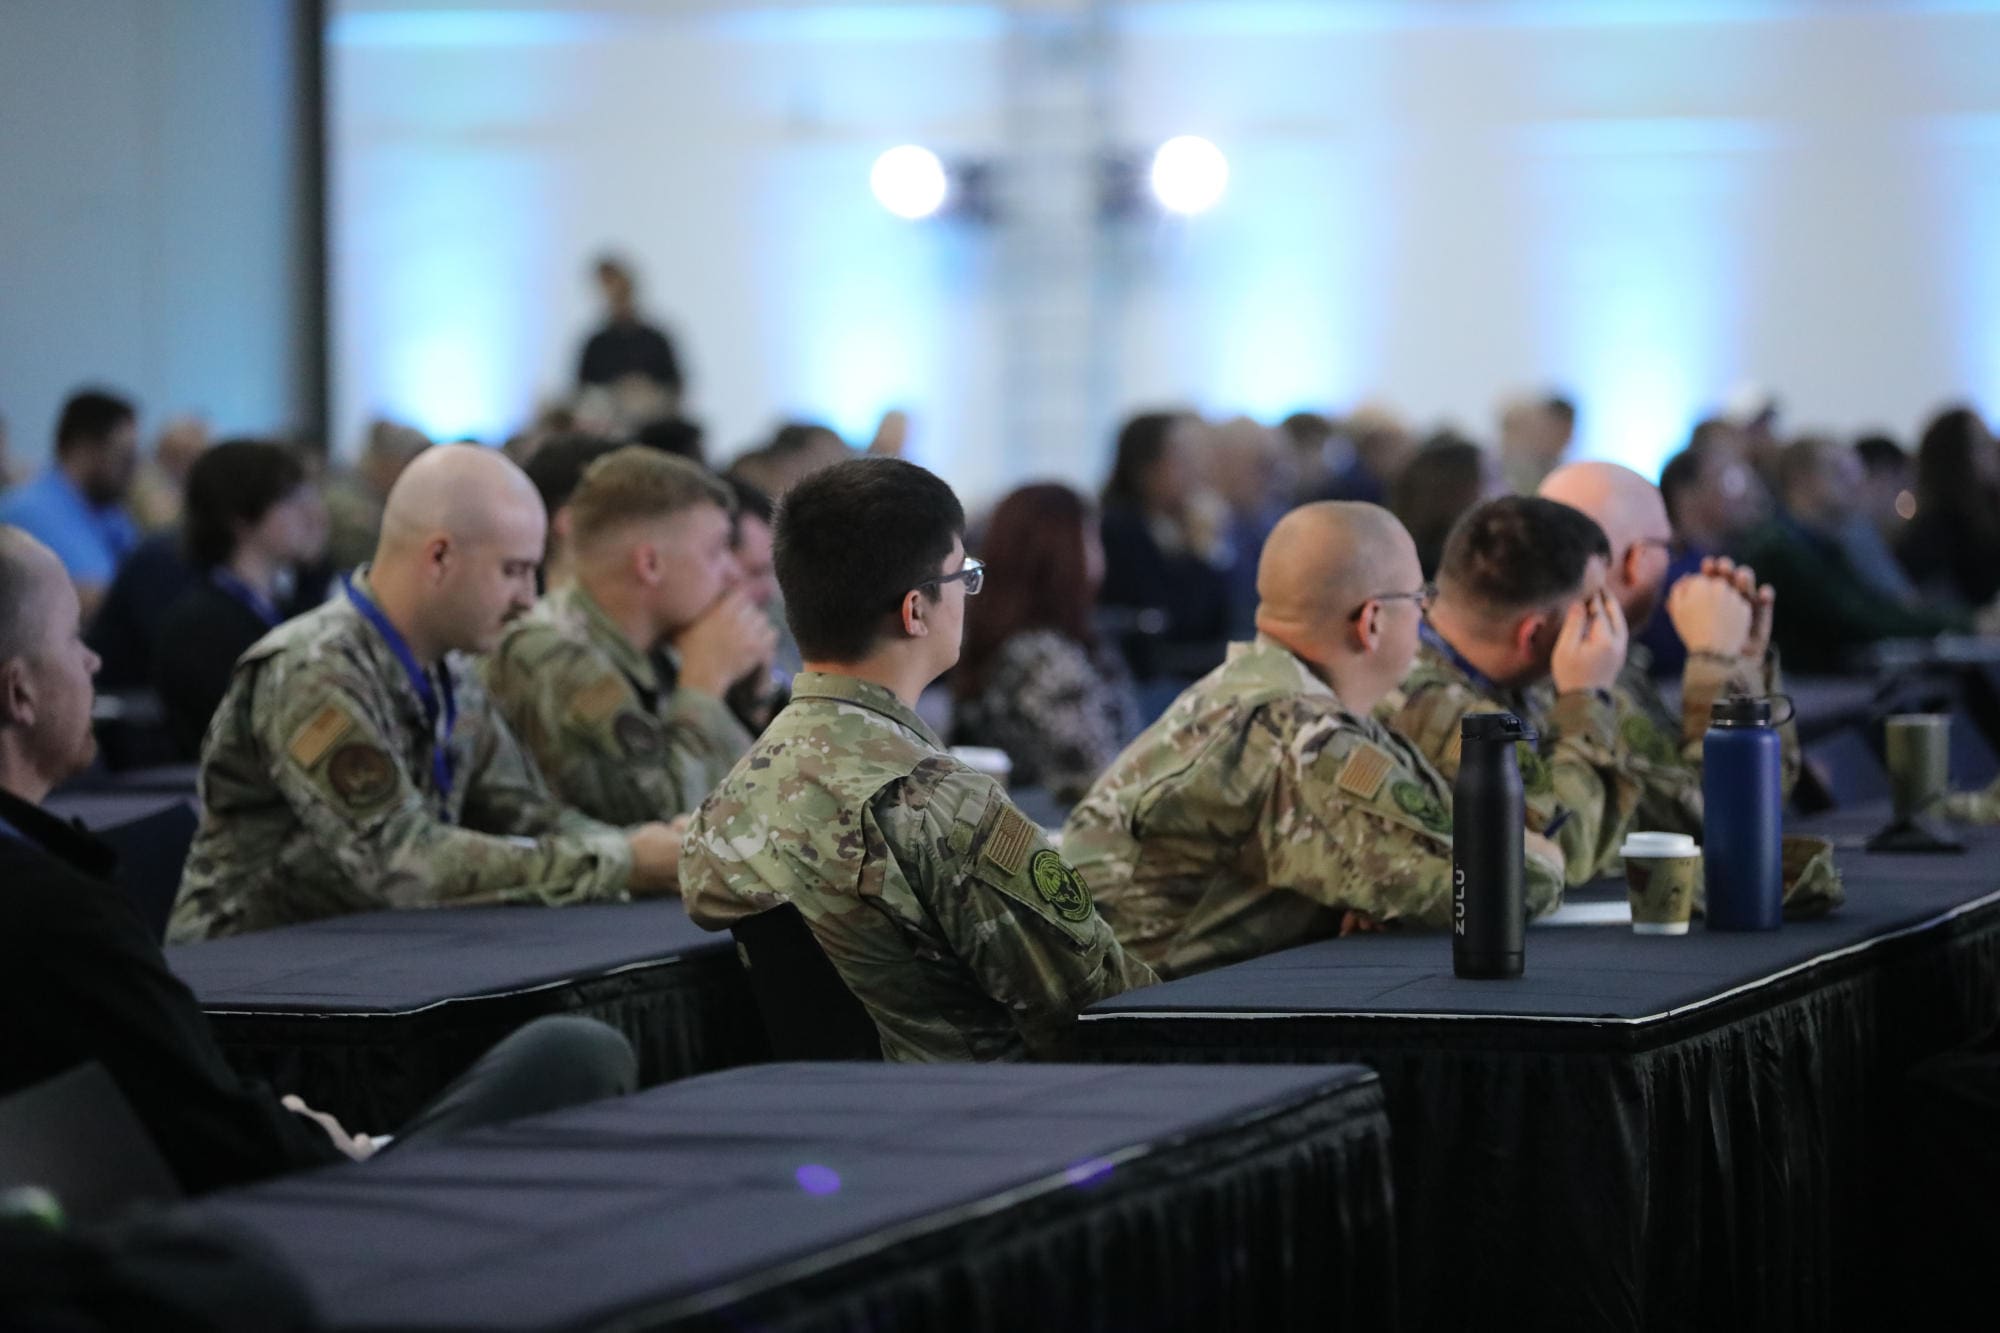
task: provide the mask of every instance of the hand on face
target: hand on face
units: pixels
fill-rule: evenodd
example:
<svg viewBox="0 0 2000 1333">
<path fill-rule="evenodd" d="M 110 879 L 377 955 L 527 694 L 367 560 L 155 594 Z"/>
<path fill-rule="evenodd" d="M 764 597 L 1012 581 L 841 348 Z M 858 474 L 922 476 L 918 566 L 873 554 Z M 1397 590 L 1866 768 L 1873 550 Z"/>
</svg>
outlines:
<svg viewBox="0 0 2000 1333">
<path fill-rule="evenodd" d="M 1551 674 L 1558 693 L 1567 693 L 1579 690 L 1609 690 L 1622 669 L 1628 652 L 1628 626 L 1617 599 L 1601 588 L 1568 607 L 1551 659 Z"/>
<path fill-rule="evenodd" d="M 729 590 L 672 641 L 681 663 L 681 683 L 719 698 L 735 682 L 770 660 L 776 649 L 777 635 L 772 623 L 742 587 Z"/>
<path fill-rule="evenodd" d="M 1705 560 L 1700 574 L 1680 580 L 1669 594 L 1668 613 L 1678 635 L 1691 653 L 1731 657 L 1746 653 L 1758 615 L 1760 595 L 1750 571 L 1740 571 L 1727 559 Z M 1764 642 L 1768 643 L 1768 607 L 1766 603 Z"/>
</svg>

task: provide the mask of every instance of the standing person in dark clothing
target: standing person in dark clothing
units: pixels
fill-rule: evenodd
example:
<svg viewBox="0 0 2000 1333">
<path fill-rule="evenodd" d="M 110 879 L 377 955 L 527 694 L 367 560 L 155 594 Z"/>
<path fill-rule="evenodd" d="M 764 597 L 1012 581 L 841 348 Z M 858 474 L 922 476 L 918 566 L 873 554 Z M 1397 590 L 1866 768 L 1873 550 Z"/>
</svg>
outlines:
<svg viewBox="0 0 2000 1333">
<path fill-rule="evenodd" d="M 1940 414 L 1925 431 L 1916 460 L 1916 513 L 1903 536 L 1898 554 L 1920 593 L 1939 603 L 1970 610 L 1982 609 L 2000 595 L 2000 448 L 1983 420 L 1971 408 L 1959 407 Z"/>
<path fill-rule="evenodd" d="M 117 859 L 106 845 L 38 808 L 51 789 L 91 763 L 95 747 L 90 727 L 95 657 L 81 639 L 78 597 L 55 555 L 21 530 L 0 525 L 0 887 L 0 1097 L 94 1060 L 108 1071 L 185 1190 L 195 1193 L 372 1154 L 379 1145 L 297 1100 L 241 1080 L 230 1070 L 191 992 L 171 973 L 157 944 L 111 879 Z M 623 1038 L 600 1024 L 560 1017 L 530 1024 L 501 1042 L 403 1131 L 402 1138 L 439 1135 L 630 1090 L 635 1063 Z"/>
<path fill-rule="evenodd" d="M 184 542 L 196 579 L 166 611 L 152 655 L 153 678 L 174 743 L 184 759 L 197 760 L 206 726 L 225 695 L 236 659 L 286 617 L 293 571 L 322 557 L 327 536 L 323 502 L 297 454 L 282 445 L 258 440 L 233 440 L 208 449 L 191 469 L 186 492 Z"/>
<path fill-rule="evenodd" d="M 643 321 L 636 304 L 636 282 L 630 269 L 618 259 L 607 255 L 596 262 L 595 276 L 608 310 L 605 324 L 585 343 L 578 374 L 579 384 L 613 386 L 633 375 L 657 385 L 678 401 L 684 388 L 684 377 L 673 343 L 662 330 Z"/>
</svg>

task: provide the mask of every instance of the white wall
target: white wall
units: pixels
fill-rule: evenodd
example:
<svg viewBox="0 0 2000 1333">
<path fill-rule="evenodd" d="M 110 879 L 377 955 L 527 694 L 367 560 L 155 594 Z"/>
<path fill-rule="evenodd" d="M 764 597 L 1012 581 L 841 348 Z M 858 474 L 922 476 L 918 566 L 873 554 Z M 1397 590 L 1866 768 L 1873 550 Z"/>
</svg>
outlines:
<svg viewBox="0 0 2000 1333">
<path fill-rule="evenodd" d="M 1431 0 L 1328 2 L 1113 5 L 1113 143 L 1205 132 L 1230 153 L 1233 184 L 1219 211 L 1188 223 L 1125 225 L 1106 233 L 1102 290 L 1116 347 L 1102 413 L 1175 399 L 1269 416 L 1375 398 L 1484 431 L 1501 393 L 1555 383 L 1581 399 L 1586 448 L 1652 469 L 1701 413 L 1746 378 L 1778 389 L 1795 424 L 1913 431 L 1921 414 L 1952 394 L 2000 403 L 2000 6 L 1899 0 Z M 1029 468 L 1096 476 L 1104 435 L 1029 448 L 1004 438 L 994 237 L 956 225 L 903 225 L 874 207 L 865 180 L 874 153 L 911 139 L 973 156 L 1004 150 L 1006 5 L 452 2 L 343 1 L 333 32 L 335 392 L 343 444 L 371 411 L 405 415 L 437 433 L 500 435 L 567 379 L 591 314 L 585 259 L 607 243 L 633 254 L 691 362 L 695 407 L 724 457 L 787 413 L 823 417 L 856 434 L 892 404 L 914 410 L 917 453 L 977 497 L 995 494 Z"/>
<path fill-rule="evenodd" d="M 301 291 L 292 6 L 284 0 L 0 0 L 0 414 L 8 421 L 14 458 L 32 471 L 46 457 L 62 399 L 84 382 L 107 384 L 137 397 L 146 430 L 170 414 L 201 412 L 225 433 L 293 429 L 309 409 L 302 366 Z"/>
</svg>

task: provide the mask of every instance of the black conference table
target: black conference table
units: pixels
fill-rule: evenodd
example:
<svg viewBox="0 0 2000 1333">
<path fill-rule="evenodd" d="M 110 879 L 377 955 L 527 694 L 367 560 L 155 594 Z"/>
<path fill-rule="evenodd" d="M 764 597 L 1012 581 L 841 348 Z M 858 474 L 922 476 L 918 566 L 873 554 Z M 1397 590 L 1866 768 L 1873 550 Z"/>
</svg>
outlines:
<svg viewBox="0 0 2000 1333">
<path fill-rule="evenodd" d="M 244 1226 L 266 1238 L 301 1273 L 330 1329 L 785 1329 L 787 1333 L 1052 1330 L 1385 1329 L 1395 1326 L 1394 1231 L 1380 1086 L 1368 1071 L 1351 1068 L 1109 1070 L 1099 1065 L 925 1066 L 859 1064 L 763 1065 L 690 1079 L 666 1087 L 211 1197 L 188 1210 L 192 1217 Z"/>
<path fill-rule="evenodd" d="M 1363 1062 L 1381 1073 L 1393 1130 L 1404 1316 L 1410 1328 L 1458 1328 L 1504 1318 L 1505 1326 L 1596 1329 L 1859 1326 L 1896 1307 L 1894 1240 L 1900 1080 L 1911 1064 L 2000 1022 L 2000 830 L 1966 830 L 1969 856 L 1863 856 L 1857 844 L 1881 813 L 1793 823 L 1836 838 L 1849 900 L 1835 915 L 1766 934 L 1639 937 L 1623 926 L 1546 928 L 1528 933 L 1526 976 L 1511 982 L 1457 980 L 1446 935 L 1384 934 L 1328 940 L 1118 997 L 1086 1012 L 1077 1032 L 1083 1058 L 1112 1061 Z"/>
<path fill-rule="evenodd" d="M 765 1058 L 766 1040 L 731 938 L 696 928 L 677 899 L 633 903 L 392 911 L 344 917 L 166 949 L 169 965 L 194 992 L 234 1066 L 370 1132 L 386 1132 L 409 1117 L 496 1041 L 528 1019 L 561 1012 L 601 1018 L 627 1033 L 638 1055 L 642 1086 Z"/>
</svg>

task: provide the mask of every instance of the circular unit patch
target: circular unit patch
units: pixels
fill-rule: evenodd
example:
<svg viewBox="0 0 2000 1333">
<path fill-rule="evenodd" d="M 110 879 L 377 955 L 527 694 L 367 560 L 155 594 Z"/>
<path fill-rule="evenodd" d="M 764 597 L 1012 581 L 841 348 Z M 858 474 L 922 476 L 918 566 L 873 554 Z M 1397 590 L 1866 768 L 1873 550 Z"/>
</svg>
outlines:
<svg viewBox="0 0 2000 1333">
<path fill-rule="evenodd" d="M 1046 848 L 1036 853 L 1030 864 L 1030 874 L 1036 890 L 1063 920 L 1079 924 L 1092 915 L 1092 901 L 1083 878 L 1054 851 Z"/>
<path fill-rule="evenodd" d="M 617 714 L 612 724 L 613 735 L 628 757 L 643 759 L 656 757 L 662 750 L 661 740 L 650 720 L 635 710 L 627 709 Z"/>
<path fill-rule="evenodd" d="M 372 744 L 350 743 L 337 749 L 328 763 L 328 781 L 335 794 L 351 806 L 366 807 L 385 799 L 394 789 L 396 781 L 395 765 L 387 753 Z"/>
</svg>

